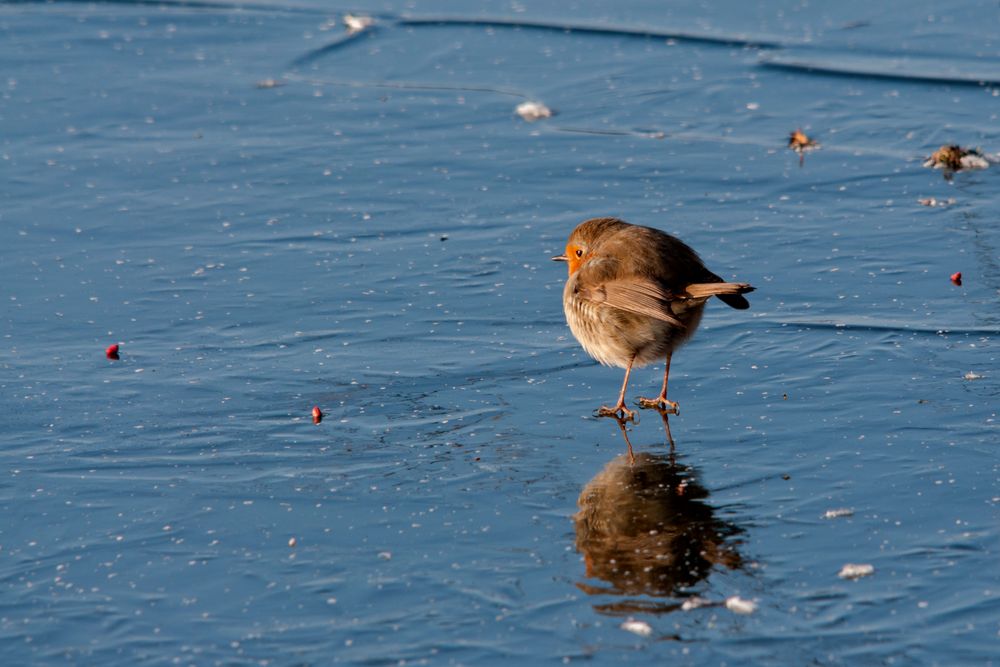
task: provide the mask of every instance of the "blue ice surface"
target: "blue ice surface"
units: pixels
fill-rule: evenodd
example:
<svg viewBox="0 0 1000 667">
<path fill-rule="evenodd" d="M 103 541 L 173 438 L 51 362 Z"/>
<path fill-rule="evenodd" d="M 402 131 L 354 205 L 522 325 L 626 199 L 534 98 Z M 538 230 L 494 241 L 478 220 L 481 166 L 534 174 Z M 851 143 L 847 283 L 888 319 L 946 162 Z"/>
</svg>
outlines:
<svg viewBox="0 0 1000 667">
<path fill-rule="evenodd" d="M 945 175 L 920 163 L 943 143 L 999 152 L 996 14 L 981 3 L 735 3 L 485 3 L 235 4 L 223 2 L 10 2 L 0 5 L 0 174 L 0 462 L 0 651 L 10 665 L 638 664 L 996 665 L 998 622 L 998 360 L 1000 241 L 996 169 Z M 688 241 L 718 275 L 755 284 L 749 312 L 710 303 L 700 331 L 673 359 L 670 396 L 683 407 L 668 423 L 677 448 L 671 453 L 660 417 L 647 411 L 626 431 L 638 455 L 630 464 L 618 425 L 591 412 L 616 396 L 622 372 L 591 361 L 568 332 L 560 306 L 566 266 L 550 262 L 578 221 L 605 214 L 660 228 Z M 636 369 L 629 397 L 656 392 L 661 369 Z M 785 141 L 799 127 L 822 144 L 800 162 Z M 529 124 L 514 112 L 524 100 L 545 103 L 557 115 Z M 872 564 L 875 574 L 852 582 L 837 575 L 847 563 Z M 373 26 L 349 34 L 344 13 L 373 17 Z M 757 602 L 748 616 L 723 606 L 731 595 Z M 119 362 L 103 357 L 112 342 L 122 344 Z"/>
</svg>

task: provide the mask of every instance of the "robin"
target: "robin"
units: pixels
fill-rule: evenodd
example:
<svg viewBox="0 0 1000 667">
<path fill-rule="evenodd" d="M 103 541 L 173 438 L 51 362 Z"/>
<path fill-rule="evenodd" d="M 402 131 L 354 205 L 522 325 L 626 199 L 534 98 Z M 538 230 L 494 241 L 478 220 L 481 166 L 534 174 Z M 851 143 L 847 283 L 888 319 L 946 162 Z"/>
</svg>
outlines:
<svg viewBox="0 0 1000 667">
<path fill-rule="evenodd" d="M 734 309 L 748 309 L 750 303 L 741 295 L 755 290 L 750 284 L 726 282 L 706 268 L 695 251 L 679 239 L 656 229 L 630 224 L 614 217 L 589 219 L 576 227 L 569 237 L 564 254 L 551 259 L 568 262 L 568 276 L 563 295 L 564 310 L 569 327 L 586 352 L 602 364 L 626 368 L 625 376 L 617 402 L 613 407 L 602 406 L 596 414 L 632 420 L 635 413 L 625 407 L 625 395 L 632 366 L 643 366 L 665 358 L 665 368 L 662 390 L 656 398 L 638 398 L 638 406 L 676 412 L 679 404 L 666 398 L 672 352 L 693 334 L 700 321 L 705 302 L 714 295 Z"/>
<path fill-rule="evenodd" d="M 812 139 L 799 129 L 790 133 L 788 141 L 788 147 L 797 153 L 800 159 L 799 163 L 801 168 L 803 166 L 805 153 L 820 148 L 820 144 L 816 141 Z"/>
</svg>

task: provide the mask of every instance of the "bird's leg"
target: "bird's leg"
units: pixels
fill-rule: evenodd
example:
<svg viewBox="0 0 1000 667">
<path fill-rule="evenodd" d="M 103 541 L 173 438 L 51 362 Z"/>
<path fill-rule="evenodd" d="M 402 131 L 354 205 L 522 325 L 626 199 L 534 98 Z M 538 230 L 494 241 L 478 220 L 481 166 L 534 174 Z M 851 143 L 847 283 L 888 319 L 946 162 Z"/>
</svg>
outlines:
<svg viewBox="0 0 1000 667">
<path fill-rule="evenodd" d="M 670 413 L 675 414 L 679 414 L 679 407 L 678 403 L 667 399 L 668 381 L 672 352 L 668 352 L 666 359 L 663 384 L 660 394 L 654 399 L 639 397 L 637 403 L 640 407 L 646 409 L 651 408 L 665 410 Z"/>
<path fill-rule="evenodd" d="M 671 457 L 675 452 L 675 442 L 672 435 L 669 423 L 669 415 L 672 411 L 661 408 L 657 408 L 657 411 L 660 415 L 664 426 L 666 438 L 670 447 Z M 676 412 L 672 413 L 676 415 Z"/>
<path fill-rule="evenodd" d="M 632 446 L 627 431 L 625 419 L 617 417 L 616 420 L 621 432 L 627 446 L 627 454 L 631 465 L 635 464 L 635 458 Z"/>
<path fill-rule="evenodd" d="M 621 390 L 615 407 L 602 406 L 597 410 L 596 415 L 600 417 L 614 417 L 620 420 L 634 421 L 635 413 L 625 406 L 625 395 L 631 370 L 635 358 L 634 354 L 630 359 L 626 370 Z"/>
</svg>

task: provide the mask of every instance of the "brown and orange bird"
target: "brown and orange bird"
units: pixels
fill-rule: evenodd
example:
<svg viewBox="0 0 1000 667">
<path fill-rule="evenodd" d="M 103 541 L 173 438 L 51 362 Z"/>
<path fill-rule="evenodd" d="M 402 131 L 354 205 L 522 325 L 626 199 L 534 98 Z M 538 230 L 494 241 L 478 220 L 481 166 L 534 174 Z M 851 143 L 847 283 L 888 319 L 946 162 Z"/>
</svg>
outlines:
<svg viewBox="0 0 1000 667">
<path fill-rule="evenodd" d="M 816 141 L 806 135 L 800 128 L 791 132 L 788 141 L 788 147 L 794 151 L 799 155 L 799 164 L 801 168 L 804 163 L 804 156 L 806 152 L 820 148 L 820 144 Z"/>
<path fill-rule="evenodd" d="M 954 144 L 950 145 L 943 145 L 923 162 L 923 166 L 926 167 L 944 170 L 946 178 L 950 178 L 951 174 L 957 171 L 983 169 L 988 168 L 991 162 L 990 158 L 978 149 L 969 149 Z"/>
<path fill-rule="evenodd" d="M 569 236 L 564 254 L 551 259 L 567 262 L 569 276 L 564 289 L 563 304 L 568 326 L 587 353 L 601 363 L 625 368 L 625 376 L 617 402 L 613 407 L 603 406 L 596 412 L 600 416 L 614 416 L 620 419 L 634 419 L 634 412 L 625 407 L 625 395 L 632 366 L 643 366 L 661 359 L 666 360 L 662 390 L 655 399 L 638 398 L 639 407 L 677 411 L 678 403 L 666 399 L 672 352 L 690 337 L 700 322 L 705 302 L 713 295 L 735 309 L 747 309 L 750 303 L 741 295 L 755 290 L 750 284 L 726 282 L 706 268 L 695 251 L 679 239 L 656 229 L 634 225 L 609 217 L 590 219 L 580 224 Z"/>
</svg>

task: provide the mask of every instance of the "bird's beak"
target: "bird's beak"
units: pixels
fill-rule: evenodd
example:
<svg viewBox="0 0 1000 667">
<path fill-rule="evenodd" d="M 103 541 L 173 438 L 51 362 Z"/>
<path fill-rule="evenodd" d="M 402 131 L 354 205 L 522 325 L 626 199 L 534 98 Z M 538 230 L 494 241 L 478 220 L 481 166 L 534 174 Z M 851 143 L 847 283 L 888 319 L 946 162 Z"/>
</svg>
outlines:
<svg viewBox="0 0 1000 667">
<path fill-rule="evenodd" d="M 551 257 L 551 260 L 556 261 L 568 261 L 567 255 L 563 254 L 564 255 L 560 255 Z"/>
</svg>

